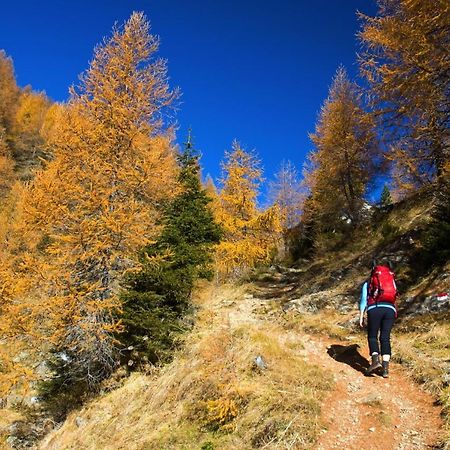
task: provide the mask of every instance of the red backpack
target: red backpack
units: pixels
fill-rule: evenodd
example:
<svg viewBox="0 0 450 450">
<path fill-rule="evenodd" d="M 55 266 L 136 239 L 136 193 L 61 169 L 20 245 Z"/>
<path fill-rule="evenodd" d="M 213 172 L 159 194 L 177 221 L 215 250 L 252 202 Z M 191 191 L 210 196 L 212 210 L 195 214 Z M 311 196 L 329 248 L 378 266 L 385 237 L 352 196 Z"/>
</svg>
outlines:
<svg viewBox="0 0 450 450">
<path fill-rule="evenodd" d="M 394 304 L 397 296 L 397 290 L 395 282 L 395 275 L 388 266 L 376 266 L 373 270 L 369 281 L 368 294 L 368 305 L 374 304 L 380 302 L 386 302 Z"/>
</svg>

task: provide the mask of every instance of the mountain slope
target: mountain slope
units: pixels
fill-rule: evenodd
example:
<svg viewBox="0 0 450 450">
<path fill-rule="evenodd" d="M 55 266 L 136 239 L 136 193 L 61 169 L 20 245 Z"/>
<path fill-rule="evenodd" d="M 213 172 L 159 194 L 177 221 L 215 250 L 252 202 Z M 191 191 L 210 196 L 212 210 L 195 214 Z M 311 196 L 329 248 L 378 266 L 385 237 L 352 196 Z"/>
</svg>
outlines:
<svg viewBox="0 0 450 450">
<path fill-rule="evenodd" d="M 50 434 L 40 445 L 41 449 L 154 449 L 319 448 L 345 448 L 349 449 L 372 448 L 425 448 L 436 443 L 441 432 L 440 408 L 433 406 L 433 398 L 421 391 L 399 366 L 394 366 L 392 377 L 388 381 L 377 377 L 368 378 L 345 361 L 333 358 L 330 349 L 347 348 L 338 354 L 357 355 L 355 336 L 347 336 L 347 342 L 306 333 L 294 315 L 282 313 L 274 307 L 281 304 L 268 283 L 243 287 L 210 287 L 203 290 L 196 329 L 188 339 L 186 349 L 177 356 L 171 365 L 152 375 L 134 375 L 121 387 L 73 414 L 60 429 Z M 262 355 L 262 369 L 254 363 L 254 358 Z M 371 444 L 375 435 L 381 440 L 379 446 Z"/>
<path fill-rule="evenodd" d="M 123 386 L 71 415 L 63 426 L 49 435 L 41 444 L 41 449 L 152 449 L 273 448 L 308 448 L 315 442 L 320 431 L 320 401 L 332 385 L 331 376 L 317 366 L 305 362 L 302 352 L 302 343 L 297 334 L 287 332 L 279 324 L 266 322 L 252 310 L 263 301 L 257 300 L 242 287 L 210 287 L 203 290 L 198 302 L 200 308 L 195 329 L 187 339 L 185 350 L 175 357 L 175 361 L 158 373 L 146 375 L 133 375 Z M 254 361 L 258 355 L 264 356 L 259 368 Z"/>
<path fill-rule="evenodd" d="M 420 235 L 429 222 L 432 203 L 426 193 L 413 200 L 402 202 L 376 219 L 373 227 L 341 246 L 309 260 L 301 260 L 292 268 L 272 267 L 254 275 L 254 279 L 245 285 L 203 285 L 197 290 L 195 326 L 170 365 L 148 373 L 110 381 L 103 394 L 79 411 L 75 411 L 60 428 L 50 433 L 40 444 L 40 449 L 155 449 L 346 448 L 421 449 L 441 443 L 449 449 L 450 378 L 449 343 L 450 324 L 449 301 L 439 301 L 435 294 L 450 289 L 450 265 L 424 269 L 420 275 L 413 265 L 415 255 L 420 248 Z M 392 260 L 395 264 L 401 293 L 399 319 L 393 331 L 393 361 L 391 378 L 365 377 L 362 372 L 368 363 L 365 332 L 357 325 L 357 304 L 361 283 L 367 277 L 373 257 Z M 429 393 L 424 392 L 414 381 L 419 382 Z"/>
</svg>

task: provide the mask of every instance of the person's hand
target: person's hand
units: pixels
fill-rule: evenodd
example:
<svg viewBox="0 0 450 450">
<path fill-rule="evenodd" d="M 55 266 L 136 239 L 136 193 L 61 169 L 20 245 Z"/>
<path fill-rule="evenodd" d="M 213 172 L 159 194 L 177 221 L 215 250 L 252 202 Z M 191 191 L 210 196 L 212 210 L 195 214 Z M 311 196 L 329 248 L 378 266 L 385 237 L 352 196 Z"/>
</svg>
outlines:
<svg viewBox="0 0 450 450">
<path fill-rule="evenodd" d="M 361 328 L 364 328 L 365 324 L 365 318 L 362 314 L 360 317 L 359 323 Z"/>
</svg>

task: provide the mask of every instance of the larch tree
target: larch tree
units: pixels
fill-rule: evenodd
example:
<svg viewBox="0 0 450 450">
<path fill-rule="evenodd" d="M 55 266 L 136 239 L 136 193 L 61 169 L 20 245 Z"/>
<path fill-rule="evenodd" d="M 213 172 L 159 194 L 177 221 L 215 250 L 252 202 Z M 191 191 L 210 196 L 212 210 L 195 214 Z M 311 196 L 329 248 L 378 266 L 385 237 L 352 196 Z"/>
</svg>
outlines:
<svg viewBox="0 0 450 450">
<path fill-rule="evenodd" d="M 298 237 L 298 228 L 296 228 L 301 219 L 302 207 L 304 200 L 304 188 L 302 182 L 300 181 L 299 174 L 292 162 L 283 160 L 278 171 L 275 175 L 275 179 L 269 183 L 269 199 L 273 205 L 277 205 L 280 215 L 284 248 L 283 253 L 280 248 L 279 256 L 283 258 L 289 257 L 293 252 L 293 248 L 297 247 Z"/>
<path fill-rule="evenodd" d="M 11 187 L 15 179 L 14 168 L 14 160 L 12 159 L 10 149 L 6 142 L 5 135 L 0 135 L 0 204 L 4 198 L 5 198 Z M 0 212 L 1 210 L 1 204 L 0 206 Z"/>
<path fill-rule="evenodd" d="M 20 92 L 16 82 L 12 60 L 6 54 L 3 50 L 0 50 L 0 199 L 4 198 L 9 190 L 14 179 L 14 162 L 12 158 L 11 143 L 11 129 L 13 125 L 16 107 Z"/>
<path fill-rule="evenodd" d="M 282 219 L 282 226 L 284 232 L 291 229 L 299 223 L 301 212 L 301 208 L 304 198 L 304 194 L 302 184 L 297 169 L 290 160 L 283 160 L 278 171 L 275 175 L 275 180 L 269 184 L 269 195 L 271 202 L 278 205 Z"/>
<path fill-rule="evenodd" d="M 34 92 L 29 89 L 25 89 L 21 94 L 18 101 L 14 117 L 14 122 L 12 127 L 13 155 L 17 166 L 30 166 L 35 169 L 40 166 L 39 159 L 46 156 L 44 147 L 45 141 L 41 132 L 45 119 L 46 115 L 51 103 L 45 93 Z"/>
<path fill-rule="evenodd" d="M 204 182 L 204 188 L 207 195 L 211 200 L 210 205 L 209 205 L 215 216 L 216 217 L 220 209 L 221 202 L 219 196 L 219 190 L 213 178 L 208 174 Z"/>
<path fill-rule="evenodd" d="M 361 14 L 363 26 L 359 36 L 364 48 L 359 58 L 362 73 L 370 83 L 374 108 L 384 130 L 388 146 L 386 158 L 394 164 L 394 180 L 399 191 L 406 193 L 439 179 L 444 180 L 450 172 L 450 156 L 449 152 L 450 134 L 450 100 L 450 43 L 449 39 L 450 19 L 450 3 L 445 0 L 378 0 L 379 11 L 377 17 L 369 17 Z"/>
<path fill-rule="evenodd" d="M 215 211 L 217 220 L 224 227 L 224 236 L 216 251 L 216 264 L 219 276 L 228 276 L 242 273 L 258 264 L 268 262 L 273 255 L 280 238 L 281 227 L 279 210 L 276 205 L 264 211 L 258 210 L 257 199 L 262 178 L 262 171 L 260 162 L 254 154 L 243 149 L 238 142 L 234 140 L 231 152 L 226 152 L 224 161 L 222 165 L 223 173 L 221 182 L 222 188 L 219 194 L 219 200 Z"/>
<path fill-rule="evenodd" d="M 80 86 L 72 89 L 68 104 L 53 111 L 53 123 L 47 144 L 54 157 L 26 189 L 20 206 L 21 216 L 16 225 L 15 238 L 8 239 L 12 248 L 8 271 L 0 270 L 3 288 L 0 295 L 2 313 L 0 323 L 2 365 L 14 371 L 20 362 L 20 358 L 13 364 L 7 361 L 6 349 L 14 349 L 16 356 L 21 347 L 46 343 L 41 349 L 52 349 L 65 363 L 65 385 L 81 383 L 83 389 L 92 389 L 116 366 L 115 342 L 113 335 L 120 327 L 115 314 L 120 305 L 119 296 L 120 282 L 125 272 L 138 268 L 135 253 L 157 235 L 159 228 L 156 224 L 160 203 L 175 194 L 177 170 L 171 130 L 165 123 L 166 112 L 179 94 L 168 87 L 166 61 L 154 57 L 158 47 L 158 38 L 151 34 L 148 22 L 142 13 L 133 13 L 123 27 L 114 29 L 112 35 L 96 48 L 90 67 L 82 76 Z"/>
<path fill-rule="evenodd" d="M 318 229 L 336 226 L 344 218 L 350 222 L 353 226 L 357 226 L 360 221 L 365 192 L 373 173 L 378 156 L 372 116 L 365 111 L 362 104 L 361 93 L 357 85 L 349 80 L 345 71 L 341 66 L 333 80 L 328 97 L 321 110 L 315 132 L 310 137 L 316 149 L 309 154 L 309 166 L 305 174 L 306 183 L 311 194 L 308 203 L 308 214 L 313 213 Z"/>
<path fill-rule="evenodd" d="M 13 124 L 16 105 L 21 91 L 17 85 L 14 73 L 14 69 L 12 60 L 6 54 L 4 50 L 0 50 L 0 129 L 2 133 L 5 132 L 9 133 Z"/>
</svg>

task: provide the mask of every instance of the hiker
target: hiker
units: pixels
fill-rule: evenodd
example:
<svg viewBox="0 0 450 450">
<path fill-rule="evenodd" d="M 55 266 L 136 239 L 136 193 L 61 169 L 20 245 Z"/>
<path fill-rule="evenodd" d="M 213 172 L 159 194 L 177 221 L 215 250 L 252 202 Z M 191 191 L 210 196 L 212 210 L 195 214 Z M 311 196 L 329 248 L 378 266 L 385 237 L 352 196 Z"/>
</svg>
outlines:
<svg viewBox="0 0 450 450">
<path fill-rule="evenodd" d="M 390 333 L 396 317 L 397 313 L 395 302 L 397 295 L 397 290 L 395 282 L 395 276 L 390 267 L 378 265 L 374 261 L 370 278 L 362 286 L 360 301 L 360 326 L 364 327 L 365 312 L 367 311 L 367 327 L 369 350 L 371 357 L 371 363 L 365 374 L 369 375 L 381 368 L 382 368 L 382 376 L 386 379 L 389 375 L 389 363 L 391 355 Z M 380 359 L 380 346 L 381 348 L 381 362 Z"/>
</svg>

